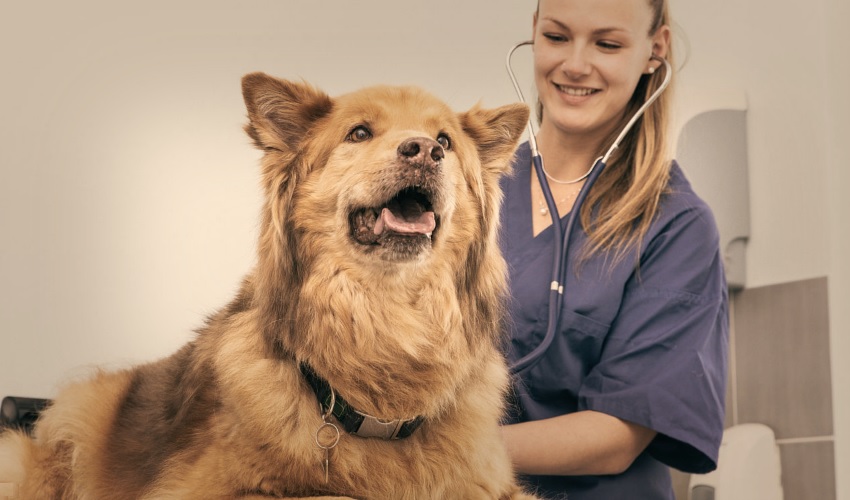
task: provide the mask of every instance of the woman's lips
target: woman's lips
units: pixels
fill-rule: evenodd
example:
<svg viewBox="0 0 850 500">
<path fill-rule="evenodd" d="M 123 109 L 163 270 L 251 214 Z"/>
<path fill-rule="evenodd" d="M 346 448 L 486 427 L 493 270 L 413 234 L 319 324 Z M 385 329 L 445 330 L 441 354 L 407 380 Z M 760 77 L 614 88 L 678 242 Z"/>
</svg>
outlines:
<svg viewBox="0 0 850 500">
<path fill-rule="evenodd" d="M 564 85 L 554 84 L 557 90 L 562 93 L 572 97 L 585 97 L 599 92 L 599 89 L 588 88 L 584 87 L 576 87 L 568 86 Z"/>
</svg>

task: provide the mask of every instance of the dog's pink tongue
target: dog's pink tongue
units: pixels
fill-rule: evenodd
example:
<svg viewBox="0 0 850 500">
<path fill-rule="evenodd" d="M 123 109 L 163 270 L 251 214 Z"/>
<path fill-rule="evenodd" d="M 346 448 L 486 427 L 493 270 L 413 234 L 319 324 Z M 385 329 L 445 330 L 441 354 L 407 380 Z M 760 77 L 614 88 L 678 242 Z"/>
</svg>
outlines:
<svg viewBox="0 0 850 500">
<path fill-rule="evenodd" d="M 430 211 L 425 211 L 413 216 L 398 217 L 390 209 L 386 207 L 382 209 L 380 216 L 376 222 L 373 230 L 374 234 L 379 235 L 386 229 L 403 234 L 429 234 L 433 232 L 436 226 L 434 212 Z"/>
</svg>

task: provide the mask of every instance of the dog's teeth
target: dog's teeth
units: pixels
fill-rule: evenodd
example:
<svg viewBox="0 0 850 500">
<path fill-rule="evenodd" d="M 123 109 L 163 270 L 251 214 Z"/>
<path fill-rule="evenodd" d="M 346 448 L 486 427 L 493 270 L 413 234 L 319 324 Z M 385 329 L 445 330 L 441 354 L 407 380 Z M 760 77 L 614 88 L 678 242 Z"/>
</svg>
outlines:
<svg viewBox="0 0 850 500">
<path fill-rule="evenodd" d="M 377 235 L 381 235 L 383 233 L 384 229 L 384 222 L 383 217 L 378 217 L 375 222 L 372 229 L 373 234 Z"/>
</svg>

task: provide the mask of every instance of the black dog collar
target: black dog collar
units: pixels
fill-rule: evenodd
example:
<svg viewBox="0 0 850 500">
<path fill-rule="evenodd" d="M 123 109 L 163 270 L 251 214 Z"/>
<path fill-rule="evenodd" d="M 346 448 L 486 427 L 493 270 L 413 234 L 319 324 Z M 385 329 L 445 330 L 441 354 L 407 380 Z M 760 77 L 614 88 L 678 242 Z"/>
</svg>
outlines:
<svg viewBox="0 0 850 500">
<path fill-rule="evenodd" d="M 365 438 L 379 438 L 387 440 L 402 439 L 408 437 L 424 422 L 422 416 L 407 420 L 398 419 L 386 421 L 358 411 L 353 408 L 339 395 L 335 393 L 327 381 L 319 377 L 305 364 L 300 364 L 301 371 L 313 390 L 319 402 L 322 414 L 332 413 L 348 433 Z"/>
</svg>

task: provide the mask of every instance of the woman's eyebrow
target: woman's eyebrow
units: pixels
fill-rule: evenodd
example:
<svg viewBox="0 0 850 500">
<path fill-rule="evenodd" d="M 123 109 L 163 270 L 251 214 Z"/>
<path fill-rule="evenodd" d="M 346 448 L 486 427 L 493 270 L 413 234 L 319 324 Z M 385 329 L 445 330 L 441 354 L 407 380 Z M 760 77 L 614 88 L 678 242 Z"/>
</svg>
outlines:
<svg viewBox="0 0 850 500">
<path fill-rule="evenodd" d="M 630 32 L 627 29 L 618 27 L 606 27 L 593 30 L 592 34 L 599 36 L 617 32 L 626 33 Z M 547 17 L 542 19 L 542 21 L 550 22 L 555 24 L 562 29 L 566 31 L 571 31 L 569 26 L 556 19 Z"/>
</svg>

